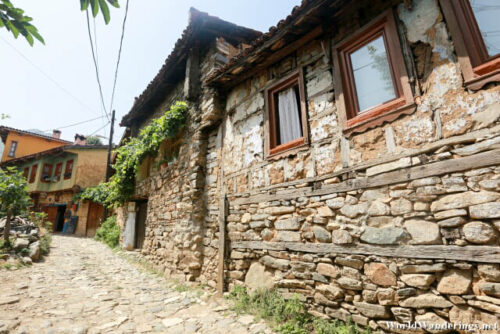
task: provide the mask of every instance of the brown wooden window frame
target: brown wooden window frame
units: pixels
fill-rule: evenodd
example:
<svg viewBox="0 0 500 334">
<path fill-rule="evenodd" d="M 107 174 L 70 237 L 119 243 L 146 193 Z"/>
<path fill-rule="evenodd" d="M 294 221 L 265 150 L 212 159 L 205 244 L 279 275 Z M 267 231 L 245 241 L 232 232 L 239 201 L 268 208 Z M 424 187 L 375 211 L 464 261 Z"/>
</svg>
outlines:
<svg viewBox="0 0 500 334">
<path fill-rule="evenodd" d="M 67 161 L 66 162 L 64 176 L 64 180 L 71 179 L 72 175 L 74 161 L 75 160 L 71 159 Z"/>
<path fill-rule="evenodd" d="M 452 38 L 464 78 L 464 82 L 467 88 L 474 90 L 478 90 L 488 83 L 493 82 L 500 82 L 500 54 L 493 56 L 489 56 L 473 11 L 468 0 L 440 0 L 440 4 L 449 30 Z"/>
<path fill-rule="evenodd" d="M 60 163 L 57 163 L 55 168 L 54 177 L 58 179 L 56 180 L 59 180 L 62 174 L 62 167 L 63 163 L 62 162 L 58 162 Z"/>
<path fill-rule="evenodd" d="M 52 176 L 53 165 L 49 163 L 44 163 L 42 167 L 42 171 L 40 181 L 46 183 L 50 182 L 50 179 Z M 48 169 L 47 173 L 45 173 L 46 166 Z"/>
<path fill-rule="evenodd" d="M 11 141 L 10 144 L 9 150 L 7 156 L 10 157 L 15 157 L 18 145 L 18 141 Z"/>
<path fill-rule="evenodd" d="M 23 171 L 23 177 L 26 179 L 28 179 L 29 173 L 29 167 L 25 167 Z"/>
<path fill-rule="evenodd" d="M 30 177 L 29 179 L 29 183 L 33 183 L 36 179 L 37 170 L 38 168 L 38 164 L 36 164 L 32 166 L 31 171 Z"/>
<path fill-rule="evenodd" d="M 397 27 L 392 9 L 385 12 L 333 47 L 333 54 L 335 73 L 335 84 L 336 104 L 339 115 L 340 122 L 345 133 L 359 132 L 397 118 L 402 113 L 412 112 L 415 106 L 412 87 L 409 81 Z M 383 36 L 389 65 L 396 97 L 359 114 L 359 110 L 353 73 L 349 58 L 351 54 L 380 36 Z"/>
<path fill-rule="evenodd" d="M 267 126 L 266 132 L 267 136 L 266 153 L 266 158 L 278 158 L 288 154 L 293 154 L 296 150 L 309 144 L 309 139 L 307 119 L 307 114 L 303 73 L 303 69 L 299 67 L 299 69 L 280 79 L 265 90 Z M 302 133 L 302 137 L 299 138 L 284 144 L 277 145 L 277 126 L 276 117 L 275 98 L 276 94 L 295 85 L 298 85 L 300 114 Z"/>
</svg>

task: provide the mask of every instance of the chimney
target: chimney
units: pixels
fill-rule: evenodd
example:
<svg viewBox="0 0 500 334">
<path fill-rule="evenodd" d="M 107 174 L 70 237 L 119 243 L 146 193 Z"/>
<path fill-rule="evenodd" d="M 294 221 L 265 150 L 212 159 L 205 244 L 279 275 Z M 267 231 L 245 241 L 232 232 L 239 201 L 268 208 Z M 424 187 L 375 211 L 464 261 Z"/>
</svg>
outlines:
<svg viewBox="0 0 500 334">
<path fill-rule="evenodd" d="M 61 131 L 60 130 L 54 129 L 52 135 L 53 138 L 60 139 L 61 133 Z"/>
<path fill-rule="evenodd" d="M 86 144 L 86 137 L 83 135 L 79 134 L 75 134 L 75 139 L 74 144 L 77 145 L 85 146 Z"/>
</svg>

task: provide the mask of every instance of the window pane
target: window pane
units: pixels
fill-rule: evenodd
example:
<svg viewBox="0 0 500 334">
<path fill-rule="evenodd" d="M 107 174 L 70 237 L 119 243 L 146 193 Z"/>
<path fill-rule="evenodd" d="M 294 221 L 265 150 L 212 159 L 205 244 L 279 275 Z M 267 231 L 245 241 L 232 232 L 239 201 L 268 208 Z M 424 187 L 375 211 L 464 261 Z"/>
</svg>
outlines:
<svg viewBox="0 0 500 334">
<path fill-rule="evenodd" d="M 470 3 L 488 52 L 489 56 L 494 56 L 500 53 L 500 2 L 497 0 L 471 0 Z"/>
<path fill-rule="evenodd" d="M 279 144 L 284 144 L 302 137 L 301 120 L 298 97 L 298 87 L 294 86 L 278 93 L 278 110 L 279 132 Z"/>
<path fill-rule="evenodd" d="M 359 49 L 350 54 L 360 113 L 375 106 L 396 98 L 383 37 L 382 35 Z"/>
</svg>

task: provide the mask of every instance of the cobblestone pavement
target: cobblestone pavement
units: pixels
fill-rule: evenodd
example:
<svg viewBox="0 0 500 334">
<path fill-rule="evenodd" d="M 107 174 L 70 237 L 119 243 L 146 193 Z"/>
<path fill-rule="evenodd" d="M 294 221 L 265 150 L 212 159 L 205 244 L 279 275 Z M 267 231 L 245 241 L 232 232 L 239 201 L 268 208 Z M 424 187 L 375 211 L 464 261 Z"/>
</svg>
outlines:
<svg viewBox="0 0 500 334">
<path fill-rule="evenodd" d="M 107 246 L 90 239 L 54 236 L 50 255 L 42 262 L 29 267 L 11 271 L 0 269 L 0 334 L 11 333 L 146 333 L 154 332 L 173 333 L 272 333 L 263 322 L 256 322 L 252 316 L 239 316 L 228 310 L 225 301 L 201 289 L 189 289 L 181 293 L 174 283 L 151 273 L 130 261 L 112 252 Z"/>
</svg>

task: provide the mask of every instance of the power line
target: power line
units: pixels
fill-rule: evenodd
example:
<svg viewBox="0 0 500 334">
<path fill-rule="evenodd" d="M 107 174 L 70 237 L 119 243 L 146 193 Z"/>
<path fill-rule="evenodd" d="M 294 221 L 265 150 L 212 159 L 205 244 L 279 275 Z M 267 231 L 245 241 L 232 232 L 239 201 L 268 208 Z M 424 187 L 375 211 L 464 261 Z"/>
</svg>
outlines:
<svg viewBox="0 0 500 334">
<path fill-rule="evenodd" d="M 106 127 L 110 122 L 108 121 L 105 125 L 99 128 L 95 131 L 86 137 L 91 136 L 92 136 L 98 132 Z"/>
<path fill-rule="evenodd" d="M 72 98 L 79 104 L 86 109 L 93 112 L 94 113 L 98 113 L 71 93 L 61 85 L 37 65 L 33 62 L 14 46 L 6 40 L 1 36 L 0 35 L 0 39 L 10 47 L 18 54 L 30 64 L 37 70 L 47 79 L 50 81 L 57 87 L 65 93 Z"/>
<path fill-rule="evenodd" d="M 119 66 L 120 61 L 121 57 L 122 48 L 125 30 L 126 20 L 127 20 L 129 4 L 129 0 L 127 0 L 126 5 L 125 13 L 122 26 L 122 30 L 118 55 L 115 72 L 112 92 L 110 106 L 109 110 L 112 110 L 113 106 L 115 91 Z"/>
<path fill-rule="evenodd" d="M 96 56 L 94 50 L 94 45 L 92 39 L 90 27 L 90 22 L 89 17 L 88 10 L 87 8 L 86 14 L 87 22 L 88 34 L 91 46 L 92 55 L 95 68 L 97 82 L 98 84 L 100 96 L 102 107 L 105 113 L 108 120 L 109 122 L 109 116 L 106 110 L 102 89 L 102 86 L 100 81 L 99 70 L 97 65 Z"/>
<path fill-rule="evenodd" d="M 96 120 L 101 119 L 105 117 L 103 114 L 102 116 L 101 116 L 87 120 L 71 124 L 59 127 L 53 128 L 56 129 L 62 129 L 72 127 L 78 125 L 79 125 L 90 122 Z M 50 131 L 50 129 L 48 130 L 44 130 L 46 131 Z"/>
</svg>

